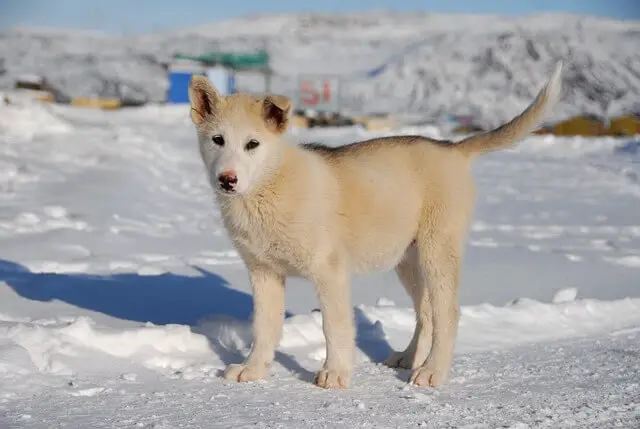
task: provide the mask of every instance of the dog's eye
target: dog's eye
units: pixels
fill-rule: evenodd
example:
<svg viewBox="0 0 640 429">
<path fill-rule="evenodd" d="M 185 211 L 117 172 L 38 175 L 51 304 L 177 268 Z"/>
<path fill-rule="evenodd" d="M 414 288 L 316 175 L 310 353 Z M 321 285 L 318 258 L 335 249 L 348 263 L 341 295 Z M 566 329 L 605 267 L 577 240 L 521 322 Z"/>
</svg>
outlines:
<svg viewBox="0 0 640 429">
<path fill-rule="evenodd" d="M 250 151 L 258 147 L 261 144 L 256 140 L 250 140 L 245 146 L 245 150 Z"/>
<path fill-rule="evenodd" d="M 224 138 L 220 135 L 216 135 L 212 137 L 212 141 L 217 145 L 220 146 L 224 146 L 225 142 Z"/>
</svg>

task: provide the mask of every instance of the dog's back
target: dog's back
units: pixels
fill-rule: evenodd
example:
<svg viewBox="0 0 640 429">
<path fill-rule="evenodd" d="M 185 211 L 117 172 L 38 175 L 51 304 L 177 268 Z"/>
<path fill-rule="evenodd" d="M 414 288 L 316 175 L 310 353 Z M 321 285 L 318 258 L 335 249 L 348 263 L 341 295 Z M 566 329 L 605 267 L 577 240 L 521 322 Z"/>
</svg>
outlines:
<svg viewBox="0 0 640 429">
<path fill-rule="evenodd" d="M 439 209 L 435 206 L 445 206 L 459 214 L 460 222 L 465 222 L 470 212 L 474 189 L 471 175 L 469 158 L 460 152 L 450 148 L 451 142 L 438 141 L 419 136 L 400 136 L 379 138 L 348 145 L 332 147 L 314 143 L 300 145 L 306 151 L 328 168 L 328 176 L 333 177 L 338 185 L 330 198 L 317 199 L 317 212 L 325 213 L 326 207 L 336 205 L 332 212 L 337 213 L 332 222 L 335 232 L 334 238 L 343 242 L 356 271 L 361 272 L 377 269 L 384 269 L 394 266 L 402 256 L 407 246 L 413 239 L 426 213 Z M 318 194 L 324 194 L 323 189 L 317 189 Z"/>
</svg>

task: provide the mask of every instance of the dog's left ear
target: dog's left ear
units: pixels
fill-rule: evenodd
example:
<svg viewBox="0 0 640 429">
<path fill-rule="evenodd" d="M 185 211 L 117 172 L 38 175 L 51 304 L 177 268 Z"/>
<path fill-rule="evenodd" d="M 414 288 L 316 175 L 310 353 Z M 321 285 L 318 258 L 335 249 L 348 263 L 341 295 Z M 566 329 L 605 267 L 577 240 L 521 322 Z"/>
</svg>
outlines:
<svg viewBox="0 0 640 429">
<path fill-rule="evenodd" d="M 191 118 L 195 125 L 200 125 L 204 120 L 206 115 L 211 115 L 218 105 L 220 98 L 219 94 L 215 88 L 204 75 L 192 75 L 188 89 L 188 93 L 191 106 Z"/>
<path fill-rule="evenodd" d="M 284 133 L 287 129 L 290 121 L 290 115 L 292 107 L 291 101 L 288 97 L 280 95 L 269 95 L 264 98 L 262 109 L 262 115 L 265 122 L 270 130 L 278 134 Z"/>
</svg>

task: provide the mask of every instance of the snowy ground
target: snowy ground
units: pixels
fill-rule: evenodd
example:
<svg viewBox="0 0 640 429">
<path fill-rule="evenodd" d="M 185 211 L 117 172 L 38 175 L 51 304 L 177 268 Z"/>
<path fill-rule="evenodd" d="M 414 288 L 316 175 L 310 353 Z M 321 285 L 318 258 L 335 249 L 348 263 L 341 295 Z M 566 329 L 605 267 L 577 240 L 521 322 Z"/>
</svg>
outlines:
<svg viewBox="0 0 640 429">
<path fill-rule="evenodd" d="M 343 392 L 323 391 L 310 382 L 325 353 L 319 315 L 311 284 L 291 280 L 287 292 L 288 318 L 272 375 L 267 381 L 241 385 L 224 381 L 217 376 L 227 363 L 240 361 L 249 348 L 251 299 L 244 269 L 223 230 L 205 180 L 185 108 L 151 107 L 109 113 L 58 107 L 0 107 L 0 427 L 51 428 L 145 427 L 150 428 L 203 427 L 457 427 L 480 428 L 509 427 L 640 427 L 640 140 L 528 138 L 516 149 L 486 156 L 477 160 L 478 207 L 469 242 L 461 285 L 462 317 L 450 382 L 435 391 L 407 386 L 407 372 L 391 370 L 378 364 L 392 349 L 403 348 L 412 336 L 413 316 L 408 299 L 392 272 L 355 278 L 353 292 L 358 328 L 359 359 L 352 389 Z M 293 132 L 295 138 L 339 143 L 368 136 L 355 129 Z M 420 128 L 402 132 L 438 135 L 435 129 Z"/>
</svg>

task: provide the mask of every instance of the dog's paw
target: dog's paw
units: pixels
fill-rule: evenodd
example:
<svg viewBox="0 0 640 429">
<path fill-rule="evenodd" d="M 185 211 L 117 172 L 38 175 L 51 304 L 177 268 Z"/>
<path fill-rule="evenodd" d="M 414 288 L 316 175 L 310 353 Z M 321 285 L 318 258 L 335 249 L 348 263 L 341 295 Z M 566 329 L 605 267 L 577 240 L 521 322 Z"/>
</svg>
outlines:
<svg viewBox="0 0 640 429">
<path fill-rule="evenodd" d="M 268 367 L 265 365 L 260 366 L 240 364 L 231 364 L 226 369 L 223 376 L 226 379 L 240 382 L 255 381 L 265 378 L 268 372 Z"/>
<path fill-rule="evenodd" d="M 414 363 L 415 353 L 409 352 L 405 350 L 401 352 L 395 351 L 390 354 L 384 361 L 383 364 L 391 368 L 414 369 Z"/>
<path fill-rule="evenodd" d="M 446 380 L 448 371 L 426 363 L 426 364 L 415 369 L 411 375 L 409 381 L 410 384 L 421 387 L 432 387 L 434 388 L 440 386 Z"/>
<path fill-rule="evenodd" d="M 350 387 L 351 379 L 351 374 L 349 370 L 322 369 L 315 375 L 314 384 L 325 389 L 346 389 Z"/>
</svg>

